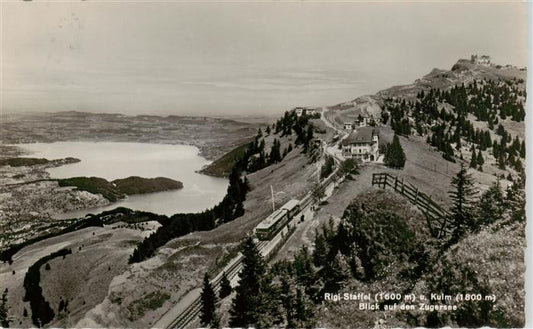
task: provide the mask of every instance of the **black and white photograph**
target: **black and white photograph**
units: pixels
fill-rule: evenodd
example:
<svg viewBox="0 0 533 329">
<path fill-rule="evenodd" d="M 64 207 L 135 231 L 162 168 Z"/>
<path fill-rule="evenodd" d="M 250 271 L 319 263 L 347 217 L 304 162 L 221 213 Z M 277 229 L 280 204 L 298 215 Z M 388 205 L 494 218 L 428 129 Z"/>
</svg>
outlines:
<svg viewBox="0 0 533 329">
<path fill-rule="evenodd" d="M 532 3 L 520 1 L 318 1 L 0 0 L 0 328 L 289 328 L 533 328 L 530 284 L 526 274 L 526 193 L 526 156 L 532 109 L 528 102 Z"/>
</svg>

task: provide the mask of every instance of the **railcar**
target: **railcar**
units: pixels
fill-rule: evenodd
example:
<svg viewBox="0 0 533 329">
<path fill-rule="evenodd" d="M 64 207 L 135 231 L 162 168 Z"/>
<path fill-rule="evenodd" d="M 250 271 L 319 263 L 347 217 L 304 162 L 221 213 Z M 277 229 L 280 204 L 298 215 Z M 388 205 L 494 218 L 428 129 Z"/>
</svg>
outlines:
<svg viewBox="0 0 533 329">
<path fill-rule="evenodd" d="M 279 209 L 275 211 L 261 222 L 257 226 L 255 230 L 257 238 L 260 240 L 269 240 L 277 234 L 280 230 L 284 228 L 287 224 L 300 210 L 299 201 L 294 199 L 289 201 Z"/>
<path fill-rule="evenodd" d="M 280 208 L 287 210 L 289 219 L 290 218 L 292 218 L 300 211 L 300 207 L 299 205 L 300 201 L 295 199 L 293 199 L 289 201 L 284 205 Z"/>
</svg>

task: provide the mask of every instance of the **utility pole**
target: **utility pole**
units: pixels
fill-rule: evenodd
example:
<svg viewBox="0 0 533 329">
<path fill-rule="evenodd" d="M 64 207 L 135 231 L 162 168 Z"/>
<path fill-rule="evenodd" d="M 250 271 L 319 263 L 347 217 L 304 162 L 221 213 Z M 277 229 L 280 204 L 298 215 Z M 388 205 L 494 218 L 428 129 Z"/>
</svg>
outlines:
<svg viewBox="0 0 533 329">
<path fill-rule="evenodd" d="M 275 210 L 275 206 L 274 193 L 272 185 L 269 187 L 271 187 L 271 191 L 272 201 L 273 213 Z"/>
</svg>

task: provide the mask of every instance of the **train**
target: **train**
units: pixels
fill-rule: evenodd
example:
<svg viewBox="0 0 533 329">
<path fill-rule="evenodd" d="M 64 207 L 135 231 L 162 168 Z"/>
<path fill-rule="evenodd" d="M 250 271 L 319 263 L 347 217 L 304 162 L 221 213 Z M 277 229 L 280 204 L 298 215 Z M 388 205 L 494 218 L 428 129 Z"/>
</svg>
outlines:
<svg viewBox="0 0 533 329">
<path fill-rule="evenodd" d="M 266 218 L 255 227 L 256 237 L 260 240 L 269 240 L 273 238 L 279 231 L 287 225 L 290 221 L 300 210 L 300 201 L 296 199 L 291 199 L 281 207 L 275 211 Z"/>
</svg>

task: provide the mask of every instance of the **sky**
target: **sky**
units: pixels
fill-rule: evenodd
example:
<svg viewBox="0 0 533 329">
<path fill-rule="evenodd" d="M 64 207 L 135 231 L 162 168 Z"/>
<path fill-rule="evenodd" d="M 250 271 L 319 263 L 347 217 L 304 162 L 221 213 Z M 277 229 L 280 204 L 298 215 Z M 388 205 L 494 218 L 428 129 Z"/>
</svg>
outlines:
<svg viewBox="0 0 533 329">
<path fill-rule="evenodd" d="M 460 58 L 469 58 L 471 54 L 487 54 L 498 64 L 527 65 L 527 3 L 454 3 L 284 2 L 150 2 L 100 1 L 50 2 L 1 0 L 1 112 L 68 111 L 108 112 L 129 114 L 224 115 L 276 115 L 295 106 L 320 106 L 337 104 L 399 84 L 407 84 L 437 68 L 448 69 Z"/>
</svg>

